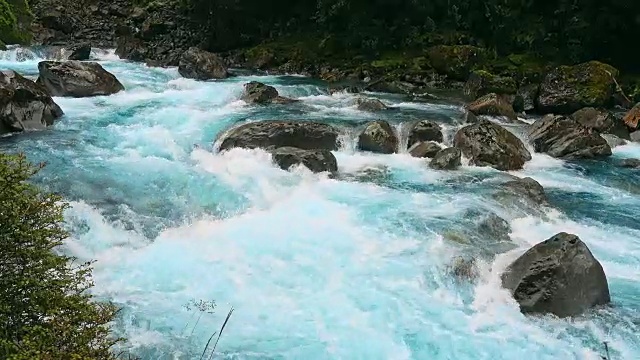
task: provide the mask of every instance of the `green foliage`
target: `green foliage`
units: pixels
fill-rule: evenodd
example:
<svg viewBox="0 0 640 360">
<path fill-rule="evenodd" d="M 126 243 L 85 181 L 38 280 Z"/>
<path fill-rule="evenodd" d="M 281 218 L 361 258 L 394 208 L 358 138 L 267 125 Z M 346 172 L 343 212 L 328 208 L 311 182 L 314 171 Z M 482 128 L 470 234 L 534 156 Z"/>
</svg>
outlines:
<svg viewBox="0 0 640 360">
<path fill-rule="evenodd" d="M 88 291 L 93 285 L 91 278 L 91 263 L 75 263 L 76 259 L 59 254 L 58 248 L 68 235 L 61 226 L 64 209 L 68 206 L 57 196 L 43 193 L 27 181 L 42 167 L 34 167 L 22 156 L 0 154 L 0 236 L 0 327 L 0 358 L 10 360 L 62 360 L 115 359 L 109 349 L 120 340 L 111 338 L 109 334 L 109 325 L 116 315 L 116 310 L 112 304 L 95 303 Z"/>
<path fill-rule="evenodd" d="M 29 30 L 33 16 L 30 10 L 28 2 L 25 0 L 0 0 L 0 42 L 8 44 L 27 44 L 31 41 L 30 28 Z"/>
</svg>

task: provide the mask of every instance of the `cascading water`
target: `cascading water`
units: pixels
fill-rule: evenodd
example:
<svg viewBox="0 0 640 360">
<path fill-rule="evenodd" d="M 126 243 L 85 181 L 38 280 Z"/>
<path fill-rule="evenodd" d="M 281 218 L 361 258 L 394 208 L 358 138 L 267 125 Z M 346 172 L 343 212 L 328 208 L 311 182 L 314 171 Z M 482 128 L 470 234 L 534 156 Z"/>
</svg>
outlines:
<svg viewBox="0 0 640 360">
<path fill-rule="evenodd" d="M 614 157 L 606 162 L 568 163 L 538 154 L 516 175 L 533 177 L 547 189 L 553 209 L 529 209 L 501 203 L 490 194 L 509 175 L 489 169 L 465 166 L 454 172 L 438 172 L 406 154 L 380 155 L 357 152 L 352 141 L 335 153 L 341 174 L 336 180 L 299 168 L 289 172 L 278 169 L 263 150 L 234 149 L 221 154 L 211 150 L 216 137 L 236 123 L 269 119 L 320 120 L 345 128 L 345 141 L 355 139 L 355 129 L 381 116 L 398 125 L 426 118 L 443 124 L 449 141 L 461 115 L 459 104 L 413 103 L 396 96 L 378 95 L 396 109 L 374 114 L 357 111 L 352 94 L 338 93 L 331 96 L 322 91 L 322 84 L 302 77 L 244 76 L 213 82 L 201 82 L 180 78 L 176 69 L 160 69 L 118 60 L 111 52 L 93 52 L 93 56 L 120 79 L 128 90 L 108 97 L 55 99 L 67 114 L 53 127 L 46 130 L 0 138 L 1 151 L 24 151 L 31 160 L 49 163 L 36 180 L 44 188 L 61 194 L 73 204 L 65 216 L 72 235 L 63 249 L 81 259 L 95 259 L 95 295 L 123 307 L 114 331 L 128 338 L 122 349 L 143 359 L 199 359 L 209 337 L 220 328 L 231 306 L 235 310 L 217 347 L 215 359 L 600 359 L 604 340 L 609 344 L 612 359 L 640 359 L 640 305 L 640 229 L 635 215 L 640 208 L 639 172 L 613 166 L 617 158 L 640 157 L 640 146 L 631 144 L 614 149 Z M 610 286 L 613 305 L 570 320 L 522 316 L 515 301 L 499 286 L 499 272 L 525 249 L 563 230 L 581 236 L 604 266 Z M 275 86 L 282 95 L 301 99 L 301 103 L 254 108 L 238 101 L 244 82 L 257 79 Z M 455 280 L 448 271 L 453 258 L 460 254 L 474 254 L 481 259 L 481 279 L 475 285 Z M 474 230 L 481 214 L 494 213 L 508 221 L 512 230 L 508 242 L 495 242 Z M 41 55 L 22 58 L 16 54 L 27 51 L 15 48 L 0 54 L 0 66 L 35 76 Z M 183 307 L 193 300 L 215 300 L 218 306 L 213 314 Z"/>
</svg>

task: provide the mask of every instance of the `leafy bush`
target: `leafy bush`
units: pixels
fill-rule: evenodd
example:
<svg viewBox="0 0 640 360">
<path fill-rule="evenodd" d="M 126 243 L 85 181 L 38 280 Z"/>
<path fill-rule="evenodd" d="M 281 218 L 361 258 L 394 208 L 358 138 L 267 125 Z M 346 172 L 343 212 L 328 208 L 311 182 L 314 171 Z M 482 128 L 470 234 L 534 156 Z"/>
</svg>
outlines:
<svg viewBox="0 0 640 360">
<path fill-rule="evenodd" d="M 26 44 L 30 42 L 31 36 L 29 27 L 33 18 L 28 2 L 25 0 L 0 0 L 0 42 L 8 44 Z"/>
<path fill-rule="evenodd" d="M 0 154 L 0 320 L 0 358 L 10 360 L 53 360 L 116 359 L 110 350 L 120 339 L 111 338 L 109 325 L 118 311 L 113 305 L 97 303 L 87 291 L 93 286 L 91 275 L 91 263 L 76 263 L 74 258 L 59 254 L 59 247 L 68 235 L 61 226 L 64 210 L 68 205 L 55 195 L 43 193 L 28 181 L 43 165 L 34 167 L 21 155 Z"/>
</svg>

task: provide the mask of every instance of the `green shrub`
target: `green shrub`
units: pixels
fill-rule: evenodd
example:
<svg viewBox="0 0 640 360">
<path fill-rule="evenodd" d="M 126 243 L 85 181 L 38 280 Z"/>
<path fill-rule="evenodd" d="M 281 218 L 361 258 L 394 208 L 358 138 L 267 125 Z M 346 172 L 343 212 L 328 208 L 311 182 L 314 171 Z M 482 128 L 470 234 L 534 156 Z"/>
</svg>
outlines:
<svg viewBox="0 0 640 360">
<path fill-rule="evenodd" d="M 91 274 L 91 263 L 75 263 L 76 259 L 60 254 L 59 247 L 68 235 L 61 226 L 63 219 L 63 211 L 68 205 L 55 195 L 43 193 L 27 181 L 43 167 L 34 167 L 21 155 L 0 154 L 0 239 L 0 320 L 0 359 L 15 360 L 53 360 L 116 359 L 111 352 L 111 347 L 121 340 L 110 337 L 110 325 L 118 310 L 111 304 L 96 303 L 88 291 L 93 285 Z"/>
<path fill-rule="evenodd" d="M 31 41 L 30 27 L 33 16 L 30 10 L 29 3 L 25 0 L 0 0 L 0 41 L 7 44 L 27 44 Z"/>
</svg>

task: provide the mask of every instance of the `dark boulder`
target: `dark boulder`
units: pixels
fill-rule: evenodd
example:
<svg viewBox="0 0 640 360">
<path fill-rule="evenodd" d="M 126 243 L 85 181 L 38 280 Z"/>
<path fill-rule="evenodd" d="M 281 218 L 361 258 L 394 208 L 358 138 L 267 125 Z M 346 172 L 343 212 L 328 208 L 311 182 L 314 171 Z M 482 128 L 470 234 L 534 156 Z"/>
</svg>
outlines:
<svg viewBox="0 0 640 360">
<path fill-rule="evenodd" d="M 91 44 L 89 43 L 83 43 L 71 47 L 70 49 L 71 53 L 68 57 L 68 60 L 89 60 L 91 53 Z"/>
<path fill-rule="evenodd" d="M 607 279 L 601 264 L 596 260 L 586 245 L 575 235 L 564 233 L 560 233 L 547 240 L 534 246 L 526 252 L 510 265 L 502 276 L 503 286 L 512 293 L 522 312 L 526 314 L 532 313 L 553 314 L 559 317 L 566 317 L 579 315 L 593 307 L 610 303 L 610 297 Z"/>
<path fill-rule="evenodd" d="M 385 121 L 380 120 L 368 123 L 364 130 L 360 135 L 358 141 L 358 150 L 387 154 L 395 153 L 398 148 L 398 139 L 393 129 L 389 123 Z"/>
<path fill-rule="evenodd" d="M 357 109 L 361 111 L 374 112 L 389 109 L 383 102 L 378 99 L 362 98 L 357 98 L 356 101 Z"/>
<path fill-rule="evenodd" d="M 502 94 L 507 94 L 511 95 L 516 93 L 517 88 L 514 79 L 510 77 L 497 76 L 483 70 L 476 70 L 471 73 L 463 88 L 464 94 L 474 99 L 491 93 Z"/>
<path fill-rule="evenodd" d="M 213 53 L 202 50 L 195 47 L 191 47 L 181 55 L 178 66 L 178 71 L 182 77 L 200 80 L 223 79 L 228 77 L 227 69 L 222 59 Z"/>
<path fill-rule="evenodd" d="M 535 110 L 535 105 L 536 99 L 538 95 L 540 84 L 529 84 L 520 87 L 517 91 L 514 100 L 513 105 L 514 111 L 519 112 L 531 112 Z"/>
<path fill-rule="evenodd" d="M 302 164 L 310 170 L 315 173 L 325 172 L 334 173 L 338 170 L 336 158 L 328 149 L 303 149 L 292 147 L 279 147 L 268 151 L 272 154 L 273 161 L 282 169 L 286 170 L 295 165 Z"/>
<path fill-rule="evenodd" d="M 63 112 L 59 106 L 55 103 L 47 91 L 44 87 L 24 77 L 13 71 L 8 70 L 0 72 L 0 135 L 13 132 L 19 132 L 27 130 L 39 130 L 53 124 L 54 120 L 62 116 Z"/>
<path fill-rule="evenodd" d="M 570 117 L 585 127 L 586 127 L 594 130 L 602 134 L 612 134 L 623 139 L 629 139 L 629 131 L 623 121 L 607 110 L 598 109 L 590 107 L 586 107 L 575 112 Z"/>
<path fill-rule="evenodd" d="M 467 110 L 466 110 L 463 115 L 462 119 L 462 123 L 471 124 L 477 123 L 479 120 L 478 116 L 471 112 Z"/>
<path fill-rule="evenodd" d="M 427 54 L 431 65 L 436 71 L 449 77 L 454 80 L 466 81 L 472 68 L 484 60 L 484 50 L 475 46 L 465 45 L 438 45 L 428 49 Z"/>
<path fill-rule="evenodd" d="M 434 142 L 417 142 L 407 150 L 412 157 L 423 158 L 432 158 L 442 149 L 440 145 Z"/>
<path fill-rule="evenodd" d="M 471 281 L 475 281 L 479 275 L 479 271 L 475 259 L 461 256 L 457 256 L 452 262 L 449 266 L 449 272 L 452 276 L 458 280 Z"/>
<path fill-rule="evenodd" d="M 38 19 L 41 24 L 50 29 L 59 31 L 65 34 L 69 34 L 73 32 L 75 27 L 75 19 L 74 19 L 63 11 L 59 11 L 56 9 L 49 9 L 46 13 L 42 14 Z"/>
<path fill-rule="evenodd" d="M 453 147 L 443 149 L 436 154 L 428 165 L 433 169 L 440 170 L 454 170 L 461 166 L 461 153 L 460 149 Z"/>
<path fill-rule="evenodd" d="M 531 155 L 520 139 L 510 132 L 502 127 L 486 120 L 481 120 L 478 123 L 464 127 L 457 132 L 454 138 L 454 146 L 460 149 L 473 165 L 480 166 L 490 166 L 498 170 L 504 171 L 521 169 L 526 161 L 531 160 Z"/>
<path fill-rule="evenodd" d="M 548 73 L 541 85 L 537 100 L 537 110 L 543 113 L 570 114 L 584 107 L 607 107 L 611 104 L 613 95 L 616 87 L 614 78 L 619 73 L 616 69 L 609 65 L 595 61 L 591 61 L 573 66 L 559 66 Z"/>
<path fill-rule="evenodd" d="M 530 127 L 529 134 L 529 139 L 536 152 L 546 153 L 551 156 L 558 158 L 574 159 L 577 158 L 592 158 L 612 155 L 611 149 L 607 141 L 603 138 L 594 130 L 590 129 L 567 117 L 554 115 L 548 115 L 537 121 Z"/>
<path fill-rule="evenodd" d="M 508 98 L 504 96 L 493 93 L 489 93 L 474 101 L 467 106 L 468 110 L 476 115 L 503 116 L 512 121 L 517 121 L 517 116 Z"/>
<path fill-rule="evenodd" d="M 304 121 L 259 121 L 241 125 L 232 129 L 225 134 L 219 149 L 221 151 L 236 147 L 246 148 L 293 147 L 308 150 L 317 149 L 338 150 L 339 146 L 338 138 L 339 134 L 337 129 L 327 124 Z"/>
<path fill-rule="evenodd" d="M 272 86 L 261 83 L 260 82 L 252 81 L 244 85 L 244 91 L 241 97 L 242 100 L 250 104 L 255 104 L 264 105 L 273 103 L 282 104 L 296 102 L 297 100 L 280 96 L 277 90 Z"/>
<path fill-rule="evenodd" d="M 430 121 L 424 120 L 418 122 L 414 124 L 409 133 L 408 146 L 410 149 L 415 143 L 422 142 L 443 142 L 443 134 L 440 125 Z"/>
<path fill-rule="evenodd" d="M 52 96 L 85 97 L 104 95 L 110 95 L 124 90 L 124 87 L 115 76 L 104 69 L 100 64 L 93 62 L 67 61 L 65 62 L 43 61 L 38 64 L 39 75 L 37 82 L 45 87 Z"/>
<path fill-rule="evenodd" d="M 631 132 L 634 132 L 639 129 L 640 125 L 640 103 L 637 103 L 631 110 L 626 113 L 623 119 L 623 121 L 627 127 L 628 127 Z"/>
</svg>

